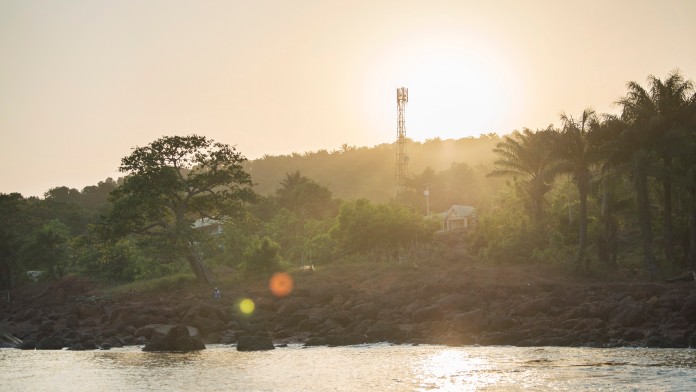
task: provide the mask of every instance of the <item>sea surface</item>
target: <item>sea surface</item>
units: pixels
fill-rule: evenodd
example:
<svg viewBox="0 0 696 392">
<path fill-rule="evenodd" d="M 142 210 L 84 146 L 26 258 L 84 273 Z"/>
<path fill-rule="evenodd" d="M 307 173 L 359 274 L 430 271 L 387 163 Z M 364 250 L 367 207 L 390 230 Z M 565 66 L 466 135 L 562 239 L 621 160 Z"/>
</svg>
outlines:
<svg viewBox="0 0 696 392">
<path fill-rule="evenodd" d="M 238 352 L 233 346 L 209 345 L 207 350 L 186 354 L 141 352 L 139 346 L 100 351 L 25 351 L 13 349 L 0 349 L 0 391 L 331 391 L 513 391 L 517 390 L 532 391 L 696 391 L 696 349 L 676 349 L 616 348 L 612 349 L 541 347 L 524 348 L 512 347 L 451 347 L 431 345 L 410 346 L 402 345 L 374 344 L 344 347 L 316 347 L 306 348 L 296 345 L 265 352 Z"/>
</svg>

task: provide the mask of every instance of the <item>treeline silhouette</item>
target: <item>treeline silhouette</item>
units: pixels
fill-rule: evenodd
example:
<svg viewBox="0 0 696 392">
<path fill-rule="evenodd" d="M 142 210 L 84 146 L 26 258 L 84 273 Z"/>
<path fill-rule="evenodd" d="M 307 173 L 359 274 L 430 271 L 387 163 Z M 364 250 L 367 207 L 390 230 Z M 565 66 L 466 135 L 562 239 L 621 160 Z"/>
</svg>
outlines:
<svg viewBox="0 0 696 392">
<path fill-rule="evenodd" d="M 503 136 L 491 134 L 453 140 L 432 139 L 408 144 L 410 176 L 406 188 L 396 193 L 394 167 L 396 151 L 391 143 L 370 147 L 341 146 L 335 151 L 324 150 L 247 160 L 240 156 L 226 163 L 224 154 L 194 154 L 199 146 L 214 146 L 229 153 L 229 147 L 198 137 L 165 137 L 150 144 L 168 152 L 185 145 L 200 162 L 188 168 L 163 166 L 130 172 L 118 182 L 110 179 L 80 191 L 61 186 L 47 191 L 44 198 L 26 198 L 16 193 L 0 195 L 0 274 L 4 288 L 26 279 L 25 271 L 37 269 L 54 276 L 74 272 L 122 281 L 152 278 L 183 271 L 197 259 L 210 266 L 227 266 L 251 273 L 263 273 L 296 265 L 354 261 L 399 262 L 409 259 L 425 265 L 429 260 L 519 263 L 554 263 L 590 273 L 644 273 L 652 278 L 696 268 L 696 96 L 693 83 L 676 71 L 662 79 L 649 75 L 646 86 L 630 81 L 625 95 L 616 101 L 620 115 L 596 114 L 592 109 L 559 115 L 558 125 L 536 130 L 522 129 Z M 441 226 L 437 218 L 423 219 L 428 210 L 434 215 L 457 203 L 476 207 L 477 227 L 462 232 L 434 234 Z M 233 176 L 242 184 L 247 172 L 257 195 L 226 193 L 225 210 L 214 193 L 222 179 L 218 168 L 231 163 L 242 165 Z M 196 219 L 214 217 L 216 211 L 236 211 L 221 218 L 222 234 L 206 236 L 192 228 Z M 177 207 L 177 219 L 166 212 L 166 202 L 177 199 L 176 189 L 188 189 L 194 203 L 184 209 Z M 145 162 L 150 164 L 166 160 L 130 155 L 121 163 Z M 158 230 L 138 231 L 136 224 Z M 191 254 L 180 254 L 193 246 Z"/>
</svg>

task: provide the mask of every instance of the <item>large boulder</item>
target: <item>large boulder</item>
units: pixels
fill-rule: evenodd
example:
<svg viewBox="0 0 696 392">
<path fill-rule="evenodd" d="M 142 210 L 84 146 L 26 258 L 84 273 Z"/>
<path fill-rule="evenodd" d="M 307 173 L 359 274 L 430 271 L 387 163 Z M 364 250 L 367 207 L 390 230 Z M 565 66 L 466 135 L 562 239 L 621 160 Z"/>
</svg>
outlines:
<svg viewBox="0 0 696 392">
<path fill-rule="evenodd" d="M 135 337 L 144 337 L 148 339 L 155 339 L 160 338 L 168 334 L 175 325 L 169 324 L 151 324 L 137 329 L 134 334 Z M 194 338 L 201 339 L 200 331 L 195 327 L 189 326 L 185 326 L 188 330 L 189 336 Z"/>
<path fill-rule="evenodd" d="M 143 347 L 143 351 L 162 351 L 185 352 L 201 350 L 205 349 L 205 345 L 201 339 L 190 336 L 189 330 L 186 325 L 180 324 L 172 327 L 164 336 L 154 335 L 149 344 Z"/>
</svg>

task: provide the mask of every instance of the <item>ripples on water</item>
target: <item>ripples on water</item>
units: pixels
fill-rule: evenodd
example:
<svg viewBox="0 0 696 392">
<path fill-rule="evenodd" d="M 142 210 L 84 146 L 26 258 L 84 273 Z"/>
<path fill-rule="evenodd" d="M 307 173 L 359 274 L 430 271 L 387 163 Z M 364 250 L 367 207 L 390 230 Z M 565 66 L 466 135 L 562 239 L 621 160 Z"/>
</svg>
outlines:
<svg viewBox="0 0 696 392">
<path fill-rule="evenodd" d="M 696 350 L 682 349 L 633 349 L 478 347 L 398 346 L 378 344 L 336 348 L 292 346 L 264 352 L 238 352 L 234 347 L 210 345 L 205 351 L 185 354 L 141 352 L 137 347 L 100 351 L 26 351 L 7 349 L 0 350 L 0 391 L 259 391 L 396 391 L 555 390 L 651 390 L 696 391 Z"/>
</svg>

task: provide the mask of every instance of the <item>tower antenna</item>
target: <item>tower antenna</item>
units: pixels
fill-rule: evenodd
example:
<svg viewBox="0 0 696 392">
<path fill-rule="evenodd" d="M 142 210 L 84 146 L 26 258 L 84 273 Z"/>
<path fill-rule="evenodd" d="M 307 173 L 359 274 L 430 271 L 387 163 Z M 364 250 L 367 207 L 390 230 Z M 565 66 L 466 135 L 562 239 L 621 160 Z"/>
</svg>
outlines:
<svg viewBox="0 0 696 392">
<path fill-rule="evenodd" d="M 406 146 L 406 141 L 405 120 L 404 115 L 406 103 L 408 102 L 408 89 L 404 87 L 399 87 L 397 90 L 397 120 L 396 161 L 396 166 L 395 170 L 396 178 L 397 193 L 403 191 L 405 187 L 408 174 L 408 158 Z"/>
</svg>

